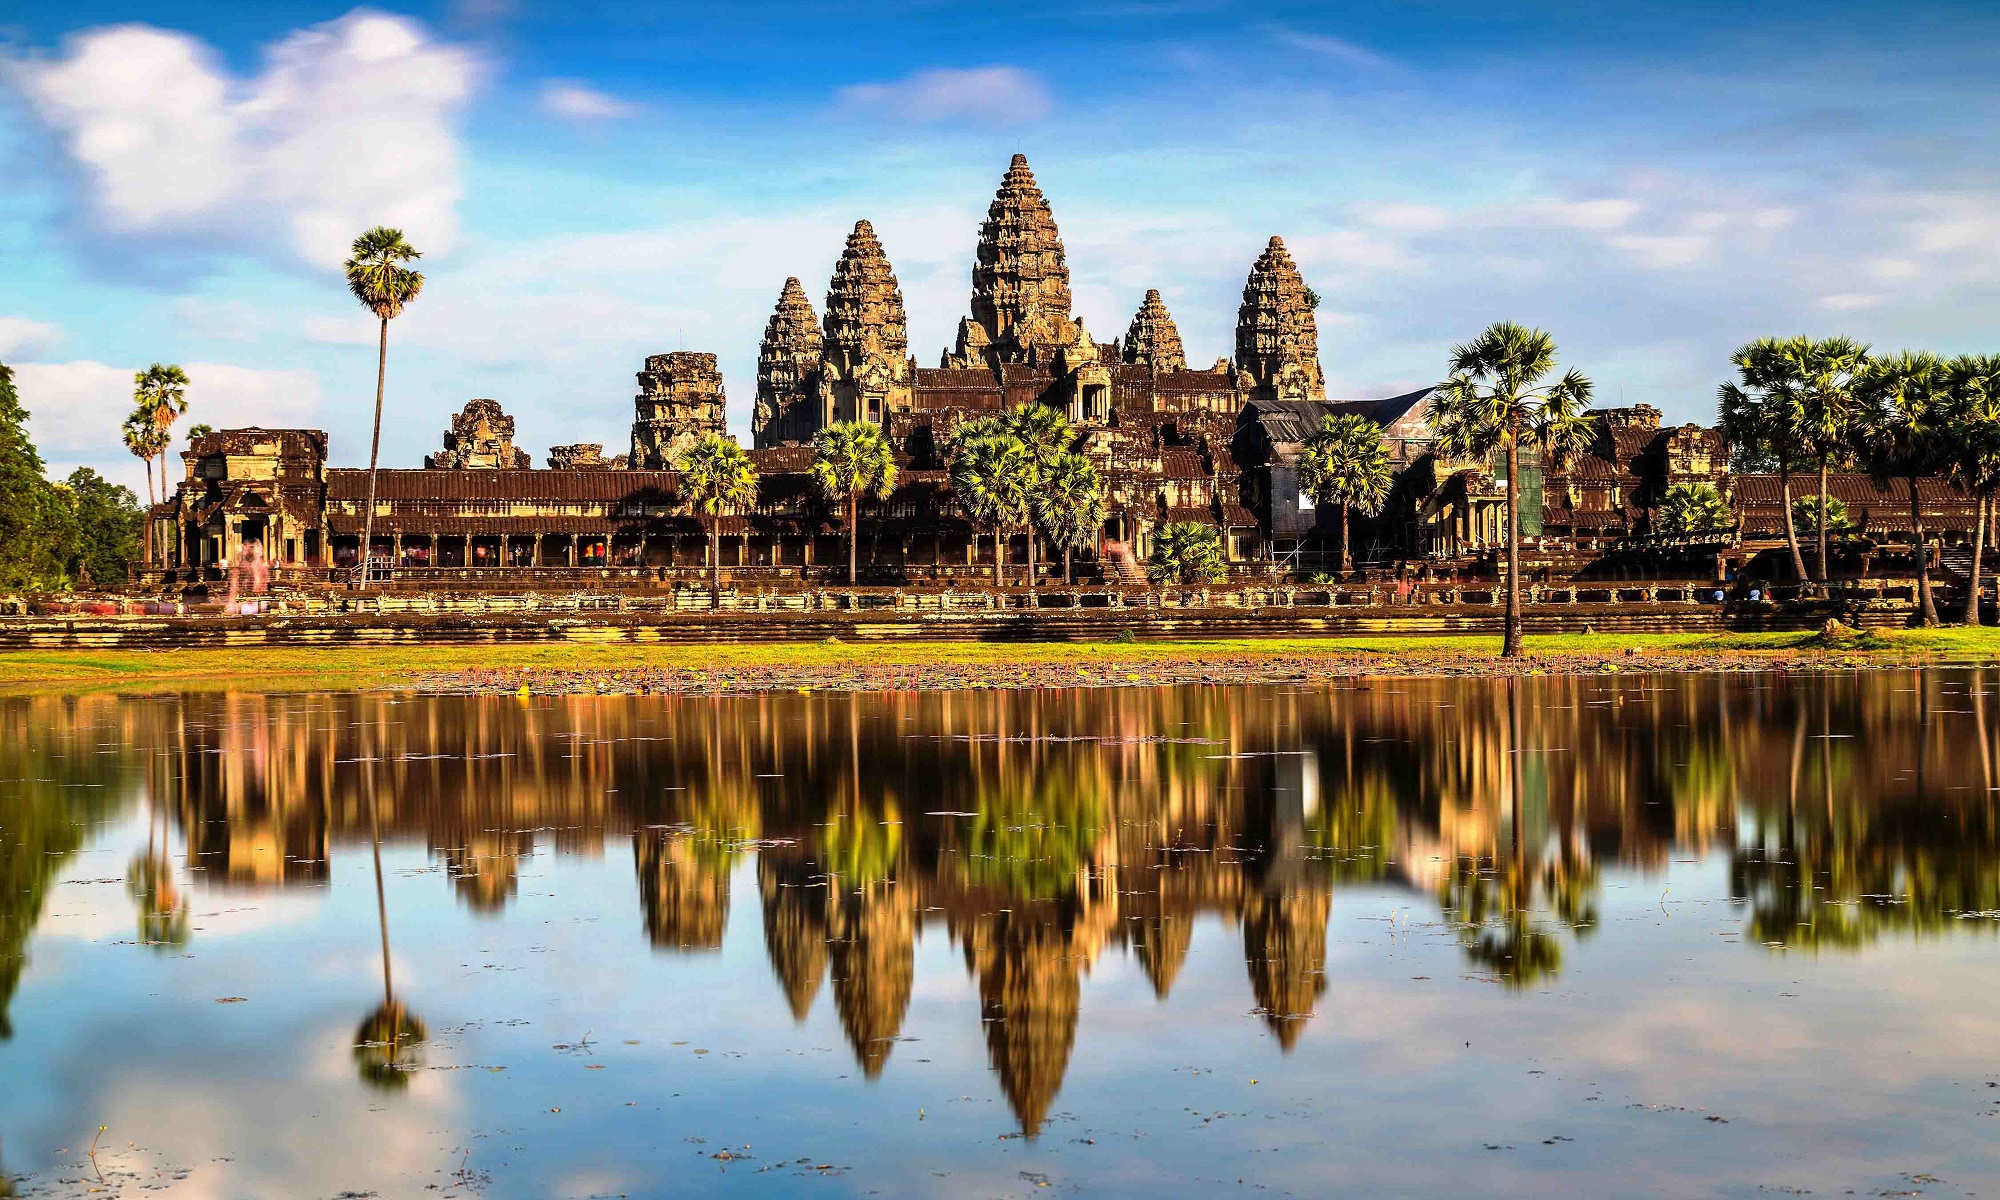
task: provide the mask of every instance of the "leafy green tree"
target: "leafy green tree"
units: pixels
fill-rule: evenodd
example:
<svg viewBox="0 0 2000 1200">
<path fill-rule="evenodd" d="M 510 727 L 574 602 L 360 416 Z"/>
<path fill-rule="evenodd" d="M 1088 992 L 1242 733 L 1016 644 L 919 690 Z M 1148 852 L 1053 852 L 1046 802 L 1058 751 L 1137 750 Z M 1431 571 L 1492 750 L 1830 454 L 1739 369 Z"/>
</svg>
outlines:
<svg viewBox="0 0 2000 1200">
<path fill-rule="evenodd" d="M 1352 511 L 1357 509 L 1369 516 L 1379 513 L 1389 493 L 1392 480 L 1391 461 L 1381 425 L 1356 414 L 1323 416 L 1320 426 L 1307 438 L 1300 455 L 1298 469 L 1301 486 L 1316 503 L 1338 505 L 1342 572 L 1351 570 L 1350 536 Z"/>
<path fill-rule="evenodd" d="M 1937 474 L 1949 464 L 1949 429 L 1955 403 L 1954 379 L 1948 365 L 1932 354 L 1906 351 L 1891 358 L 1873 360 L 1856 384 L 1864 405 L 1863 414 L 1854 426 L 1855 450 L 1873 477 L 1882 485 L 1897 477 L 1907 482 L 1919 595 L 1919 620 L 1926 628 L 1939 624 L 1927 557 L 1927 542 L 1917 481 Z"/>
<path fill-rule="evenodd" d="M 1783 339 L 1765 338 L 1739 348 L 1730 359 L 1738 370 L 1739 382 L 1723 384 L 1718 390 L 1720 428 L 1737 453 L 1769 464 L 1779 475 L 1785 533 L 1794 578 L 1808 579 L 1792 510 L 1792 474 L 1813 455 L 1801 382 Z"/>
<path fill-rule="evenodd" d="M 136 410 L 147 415 L 157 428 L 160 435 L 153 440 L 160 463 L 159 474 L 161 498 L 165 499 L 168 489 L 166 474 L 165 454 L 172 444 L 171 427 L 188 410 L 186 392 L 190 384 L 189 377 L 179 365 L 154 363 L 149 368 L 134 374 L 134 398 Z"/>
<path fill-rule="evenodd" d="M 1976 498 L 1977 514 L 1966 593 L 1961 618 L 1966 625 L 1981 624 L 1980 605 L 1982 559 L 1992 522 L 1993 495 L 2000 486 L 2000 356 L 1962 356 L 1946 364 L 1952 380 L 1953 406 L 1946 439 L 1946 473 L 1956 485 Z"/>
<path fill-rule="evenodd" d="M 89 467 L 79 467 L 65 480 L 76 515 L 76 535 L 72 541 L 65 573 L 74 580 L 88 579 L 98 584 L 122 583 L 129 577 L 130 563 L 138 555 L 141 524 L 144 518 L 133 492 L 125 486 L 110 483 Z"/>
<path fill-rule="evenodd" d="M 1574 369 L 1551 381 L 1558 359 L 1552 335 L 1508 321 L 1491 326 L 1470 343 L 1453 348 L 1449 379 L 1440 384 L 1431 402 L 1430 419 L 1435 439 L 1434 452 L 1442 457 L 1488 461 L 1495 452 L 1504 452 L 1507 468 L 1507 571 L 1503 658 L 1522 654 L 1519 575 L 1520 451 L 1523 442 L 1539 451 L 1545 464 L 1558 464 L 1589 443 L 1595 432 L 1586 411 L 1593 389 L 1589 379 Z"/>
<path fill-rule="evenodd" d="M 1227 577 L 1227 565 L 1217 532 L 1213 527 L 1196 522 L 1173 522 L 1163 526 L 1155 532 L 1147 567 L 1148 578 L 1153 582 L 1182 584 L 1218 582 Z"/>
<path fill-rule="evenodd" d="M 380 320 L 377 391 L 371 438 L 368 497 L 358 558 L 361 583 L 367 584 L 376 502 L 380 433 L 386 375 L 386 356 L 389 322 L 420 294 L 425 276 L 403 264 L 418 260 L 422 255 L 405 240 L 400 230 L 377 226 L 357 237 L 351 247 L 351 256 L 343 266 L 350 292 Z"/>
<path fill-rule="evenodd" d="M 1822 500 L 1815 495 L 1794 499 L 1792 506 L 1794 524 L 1815 534 L 1836 533 L 1845 530 L 1849 523 L 1849 512 L 1845 502 L 1836 497 L 1827 497 L 1824 502 L 1827 516 L 1823 529 L 1819 517 Z"/>
<path fill-rule="evenodd" d="M 1705 482 L 1674 484 L 1667 489 L 1655 519 L 1658 532 L 1673 536 L 1684 536 L 1717 533 L 1727 530 L 1731 524 L 1730 510 L 1715 487 Z"/>
<path fill-rule="evenodd" d="M 683 451 L 677 464 L 681 497 L 707 529 L 713 606 L 720 607 L 719 520 L 723 516 L 755 504 L 758 493 L 758 473 L 747 453 L 729 436 L 710 434 Z"/>
<path fill-rule="evenodd" d="M 898 474 L 893 449 L 878 425 L 864 421 L 834 423 L 814 436 L 814 452 L 809 474 L 824 497 L 843 504 L 848 542 L 848 584 L 856 582 L 858 557 L 858 505 L 863 495 L 885 498 L 892 492 Z"/>
<path fill-rule="evenodd" d="M 1054 545 L 1062 549 L 1064 584 L 1073 583 L 1073 551 L 1096 544 L 1107 515 L 1104 488 L 1097 467 L 1081 452 L 1068 452 L 1057 456 L 1043 469 L 1031 499 L 1032 518 Z"/>
<path fill-rule="evenodd" d="M 1037 402 L 1022 405 L 999 417 L 1000 428 L 1021 442 L 1037 480 L 1045 476 L 1059 457 L 1069 453 L 1076 440 L 1074 427 L 1063 412 L 1046 404 Z M 1027 540 L 1027 577 L 1031 588 L 1037 583 L 1035 522 L 1031 512 Z"/>
<path fill-rule="evenodd" d="M 67 494 L 44 478 L 44 465 L 26 427 L 29 415 L 20 400 L 11 369 L 0 363 L 0 590 L 15 591 L 61 587 L 74 516 Z"/>
<path fill-rule="evenodd" d="M 1028 527 L 1032 518 L 1031 495 L 1038 479 L 1031 453 L 1018 437 L 987 422 L 975 422 L 955 437 L 949 459 L 949 475 L 955 500 L 975 527 L 991 532 L 995 542 L 994 583 L 1003 585 L 1008 536 L 1014 530 Z"/>
</svg>

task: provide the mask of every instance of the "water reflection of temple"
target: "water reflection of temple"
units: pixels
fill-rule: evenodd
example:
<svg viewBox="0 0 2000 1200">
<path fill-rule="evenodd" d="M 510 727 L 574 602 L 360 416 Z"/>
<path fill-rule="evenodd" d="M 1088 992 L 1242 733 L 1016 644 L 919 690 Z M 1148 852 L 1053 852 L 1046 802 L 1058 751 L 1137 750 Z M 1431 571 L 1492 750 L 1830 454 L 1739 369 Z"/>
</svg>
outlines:
<svg viewBox="0 0 2000 1200">
<path fill-rule="evenodd" d="M 1052 1113 L 1078 1037 L 1084 978 L 1106 954 L 1130 954 L 1162 1000 L 1170 997 L 1201 921 L 1222 922 L 1240 935 L 1246 997 L 1282 1049 L 1308 1035 L 1325 986 L 1328 927 L 1339 888 L 1366 885 L 1422 895 L 1460 938 L 1468 964 L 1511 986 L 1531 987 L 1559 972 L 1572 944 L 1593 929 L 1605 867 L 1659 871 L 1675 856 L 1724 854 L 1756 939 L 1838 947 L 1956 924 L 1956 912 L 2000 910 L 2000 814 L 1995 813 L 1985 674 L 1807 679 L 1696 676 L 1441 683 L 1340 681 L 1289 690 L 1208 689 L 734 698 L 209 697 L 70 705 L 13 700 L 10 778 L 73 779 L 83 770 L 123 771 L 172 812 L 196 887 L 325 884 L 329 854 L 368 842 L 364 784 L 372 780 L 385 842 L 423 845 L 460 901 L 479 913 L 503 912 L 536 854 L 603 855 L 611 842 L 630 840 L 644 940 L 661 953 L 707 952 L 722 945 L 737 869 L 753 863 L 764 944 L 783 1004 L 802 1021 L 826 991 L 864 1074 L 888 1070 L 912 998 L 918 937 L 933 930 L 951 941 L 977 990 L 990 1065 L 1024 1129 L 1035 1132 Z M 22 808 L 21 835 L 0 844 L 0 972 L 15 971 L 48 881 L 77 836 L 59 783 Z M 99 741 L 128 749 L 91 758 Z"/>
</svg>

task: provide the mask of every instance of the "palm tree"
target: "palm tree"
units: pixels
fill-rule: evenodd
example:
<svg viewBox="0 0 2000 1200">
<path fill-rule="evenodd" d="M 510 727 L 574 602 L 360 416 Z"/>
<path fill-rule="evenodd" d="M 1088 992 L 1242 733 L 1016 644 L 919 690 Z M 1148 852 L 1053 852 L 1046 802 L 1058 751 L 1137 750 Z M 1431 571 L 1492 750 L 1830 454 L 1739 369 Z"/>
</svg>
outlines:
<svg viewBox="0 0 2000 1200">
<path fill-rule="evenodd" d="M 1072 555 L 1076 549 L 1095 544 L 1106 518 L 1106 503 L 1100 474 L 1087 456 L 1078 452 L 1068 452 L 1057 456 L 1043 468 L 1031 499 L 1032 518 L 1063 553 L 1063 576 L 1066 585 L 1073 583 Z"/>
<path fill-rule="evenodd" d="M 1003 585 L 1007 538 L 1011 531 L 1028 525 L 1031 518 L 1031 495 L 1037 479 L 1029 449 L 1013 434 L 995 431 L 985 422 L 976 422 L 955 439 L 949 462 L 949 476 L 956 501 L 974 525 L 992 532 L 995 544 L 994 585 Z"/>
<path fill-rule="evenodd" d="M 1157 583 L 1183 583 L 1218 582 L 1227 576 L 1227 560 L 1223 557 L 1219 534 L 1212 526 L 1189 521 L 1168 523 L 1155 533 L 1147 567 L 1148 578 Z"/>
<path fill-rule="evenodd" d="M 144 556 L 149 563 L 153 558 L 153 522 L 151 510 L 157 502 L 153 484 L 153 459 L 165 452 L 168 436 L 149 411 L 142 407 L 135 410 L 121 426 L 122 439 L 129 452 L 142 459 L 146 471 L 148 491 L 148 509 L 144 523 Z"/>
<path fill-rule="evenodd" d="M 206 423 L 196 423 L 187 430 L 188 441 L 192 442 L 197 439 L 214 433 L 216 428 Z"/>
<path fill-rule="evenodd" d="M 384 1091 L 397 1091 L 407 1087 L 411 1072 L 421 1065 L 420 1045 L 428 1038 L 425 1024 L 396 996 L 393 986 L 389 928 L 381 853 L 381 836 L 375 785 L 372 772 L 365 786 L 371 830 L 371 844 L 378 910 L 384 1001 L 366 1016 L 356 1031 L 353 1055 L 363 1081 Z"/>
<path fill-rule="evenodd" d="M 1991 519 L 1992 499 L 1996 488 L 2000 488 L 2000 356 L 1961 356 L 1946 364 L 1952 380 L 1953 411 L 1947 436 L 1948 459 L 1945 470 L 1955 484 L 1976 498 L 1977 514 L 1962 621 L 1970 625 L 1981 624 L 1980 604 L 1982 559 Z"/>
<path fill-rule="evenodd" d="M 191 380 L 179 365 L 152 363 L 149 368 L 134 374 L 134 399 L 136 408 L 147 413 L 163 434 L 156 452 L 160 459 L 160 489 L 163 497 L 167 489 L 166 485 L 164 455 L 171 442 L 170 428 L 189 409 L 185 394 Z"/>
<path fill-rule="evenodd" d="M 898 474 L 893 449 L 878 425 L 864 421 L 834 423 L 816 434 L 813 441 L 814 453 L 809 473 L 824 497 L 843 502 L 848 536 L 848 584 L 856 582 L 858 554 L 858 504 L 863 494 L 885 499 L 892 491 Z"/>
<path fill-rule="evenodd" d="M 1443 457 L 1488 461 L 1497 450 L 1505 453 L 1507 474 L 1507 571 L 1503 657 L 1518 657 L 1522 652 L 1519 590 L 1520 448 L 1523 441 L 1540 450 L 1545 463 L 1555 465 L 1590 442 L 1594 426 L 1584 413 L 1593 389 L 1589 379 L 1573 369 L 1551 382 L 1544 382 L 1558 363 L 1552 335 L 1508 321 L 1490 326 L 1472 342 L 1453 348 L 1450 377 L 1440 385 L 1431 402 L 1430 421 L 1435 439 L 1434 452 Z"/>
<path fill-rule="evenodd" d="M 1037 479 L 1045 474 L 1057 458 L 1069 451 L 1075 440 L 1075 430 L 1063 412 L 1046 404 L 1035 402 L 1020 406 L 1000 418 L 1001 427 L 1020 441 L 1026 451 Z M 1035 529 L 1030 521 L 1027 537 L 1027 577 L 1031 589 L 1036 583 Z"/>
<path fill-rule="evenodd" d="M 755 504 L 758 492 L 758 476 L 755 466 L 740 445 L 725 435 L 709 434 L 683 452 L 678 462 L 680 495 L 707 528 L 713 607 L 720 607 L 719 518 L 731 511 Z"/>
<path fill-rule="evenodd" d="M 1298 469 L 1301 486 L 1316 504 L 1338 504 L 1342 573 L 1351 570 L 1350 535 L 1351 510 L 1358 509 L 1369 517 L 1379 513 L 1388 495 L 1392 480 L 1392 466 L 1381 426 L 1365 417 L 1353 414 L 1323 416 L 1320 427 L 1308 437 L 1300 454 Z"/>
<path fill-rule="evenodd" d="M 1868 362 L 1868 348 L 1844 336 L 1816 340 L 1798 336 L 1782 343 L 1781 358 L 1797 381 L 1802 433 L 1807 451 L 1817 460 L 1819 511 L 1826 511 L 1828 504 L 1828 473 L 1830 461 L 1846 453 L 1858 408 L 1853 386 L 1855 378 Z M 1828 523 L 1821 521 L 1817 530 L 1816 582 L 1826 583 L 1829 572 Z"/>
<path fill-rule="evenodd" d="M 1855 388 L 1865 407 L 1855 426 L 1856 450 L 1879 485 L 1895 477 L 1905 480 L 1908 489 L 1919 597 L 1919 622 L 1927 628 L 1939 624 L 1927 559 L 1927 545 L 1917 481 L 1935 474 L 1948 463 L 1947 436 L 1954 403 L 1952 371 L 1933 354 L 1906 351 L 1888 359 L 1872 360 Z"/>
<path fill-rule="evenodd" d="M 1661 533 L 1678 536 L 1718 533 L 1730 528 L 1731 514 L 1727 504 L 1713 485 L 1706 482 L 1672 484 L 1665 492 L 1655 520 L 1655 528 Z"/>
<path fill-rule="evenodd" d="M 368 498 L 359 553 L 361 584 L 367 584 L 376 502 L 379 443 L 386 373 L 386 354 L 389 321 L 401 314 L 404 308 L 420 294 L 425 276 L 403 265 L 420 258 L 422 254 L 407 243 L 400 230 L 377 226 L 356 237 L 344 269 L 351 293 L 380 320 L 377 391 L 371 439 Z"/>
<path fill-rule="evenodd" d="M 1791 474 L 1809 456 L 1804 401 L 1798 376 L 1787 361 L 1785 343 L 1777 339 L 1766 338 L 1737 349 L 1731 360 L 1738 370 L 1740 381 L 1719 387 L 1719 423 L 1725 438 L 1741 452 L 1767 454 L 1779 474 L 1785 534 L 1795 579 L 1807 579 L 1792 510 Z"/>
</svg>

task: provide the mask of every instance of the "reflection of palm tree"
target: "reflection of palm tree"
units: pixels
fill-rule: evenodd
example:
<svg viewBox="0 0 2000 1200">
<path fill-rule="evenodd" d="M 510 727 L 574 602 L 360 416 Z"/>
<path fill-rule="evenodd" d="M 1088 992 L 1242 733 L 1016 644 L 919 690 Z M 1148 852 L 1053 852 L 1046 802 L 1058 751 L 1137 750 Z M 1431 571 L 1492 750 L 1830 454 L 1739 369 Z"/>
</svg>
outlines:
<svg viewBox="0 0 2000 1200">
<path fill-rule="evenodd" d="M 137 905 L 138 941 L 161 952 L 184 947 L 190 940 L 190 918 L 187 900 L 175 883 L 170 858 L 156 836 L 165 811 L 157 811 L 148 801 L 148 844 L 144 853 L 134 857 L 128 869 L 127 888 Z"/>
<path fill-rule="evenodd" d="M 355 1036 L 354 1056 L 360 1076 L 367 1084 L 385 1090 L 400 1090 L 408 1086 L 409 1073 L 421 1066 L 421 1045 L 428 1037 L 424 1024 L 395 997 L 392 978 L 391 957 L 379 823 L 372 772 L 374 768 L 371 756 L 363 755 L 362 769 L 371 773 L 364 785 L 367 796 L 382 956 L 383 1002 L 362 1021 Z"/>
</svg>

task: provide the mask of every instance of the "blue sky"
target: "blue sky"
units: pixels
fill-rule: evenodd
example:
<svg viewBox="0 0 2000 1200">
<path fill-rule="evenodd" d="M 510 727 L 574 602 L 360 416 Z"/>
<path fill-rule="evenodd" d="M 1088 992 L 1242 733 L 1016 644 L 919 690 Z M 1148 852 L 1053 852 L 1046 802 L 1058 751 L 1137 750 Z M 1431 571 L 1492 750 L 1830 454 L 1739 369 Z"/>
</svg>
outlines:
<svg viewBox="0 0 2000 1200">
<path fill-rule="evenodd" d="M 1332 392 L 1367 397 L 1436 379 L 1450 344 L 1503 317 L 1546 326 L 1609 403 L 1653 403 L 1675 420 L 1707 420 L 1731 348 L 1759 334 L 1847 332 L 1881 346 L 2000 351 L 2000 223 L 1993 46 L 2000 12 L 1974 5 L 1235 5 L 1149 0 L 993 5 L 895 3 L 645 5 L 487 0 L 377 8 L 295 2 L 0 4 L 0 359 L 15 366 L 46 458 L 143 480 L 115 440 L 132 370 L 158 359 L 189 365 L 194 420 L 328 428 L 338 463 L 364 462 L 374 330 L 337 278 L 343 242 L 370 223 L 400 224 L 426 253 L 427 292 L 392 331 L 384 463 L 415 466 L 466 398 L 491 395 L 517 417 L 523 447 L 592 439 L 622 450 L 642 356 L 686 347 L 720 354 L 737 432 L 746 434 L 757 339 L 786 274 L 799 275 L 817 306 L 847 227 L 872 220 L 904 285 L 918 359 L 933 362 L 966 308 L 976 226 L 1011 152 L 1029 155 L 1067 241 L 1080 313 L 1100 340 L 1121 334 L 1146 287 L 1160 287 L 1196 361 L 1227 354 L 1242 277 L 1267 236 L 1283 234 L 1322 299 L 1321 349 Z"/>
</svg>

